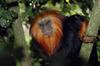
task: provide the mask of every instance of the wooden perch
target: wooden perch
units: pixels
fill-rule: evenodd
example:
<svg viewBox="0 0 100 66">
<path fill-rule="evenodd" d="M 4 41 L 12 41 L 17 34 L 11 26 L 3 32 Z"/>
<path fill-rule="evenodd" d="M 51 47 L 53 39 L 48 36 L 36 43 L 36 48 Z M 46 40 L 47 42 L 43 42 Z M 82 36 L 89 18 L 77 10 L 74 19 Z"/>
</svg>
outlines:
<svg viewBox="0 0 100 66">
<path fill-rule="evenodd" d="M 90 15 L 90 20 L 86 34 L 88 36 L 95 36 L 96 38 L 100 24 L 100 0 L 95 0 L 94 2 L 94 6 Z M 80 53 L 80 56 L 88 62 L 88 61 L 90 57 L 91 51 L 92 51 L 93 43 L 83 43 L 82 46 Z"/>
</svg>

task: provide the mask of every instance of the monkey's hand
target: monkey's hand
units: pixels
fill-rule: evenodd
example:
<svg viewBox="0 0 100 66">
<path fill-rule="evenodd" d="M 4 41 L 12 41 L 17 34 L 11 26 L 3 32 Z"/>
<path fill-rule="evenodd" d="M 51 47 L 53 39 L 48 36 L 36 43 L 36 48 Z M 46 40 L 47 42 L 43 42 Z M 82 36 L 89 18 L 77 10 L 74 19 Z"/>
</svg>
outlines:
<svg viewBox="0 0 100 66">
<path fill-rule="evenodd" d="M 94 36 L 84 36 L 82 40 L 84 43 L 94 43 L 96 39 Z"/>
</svg>

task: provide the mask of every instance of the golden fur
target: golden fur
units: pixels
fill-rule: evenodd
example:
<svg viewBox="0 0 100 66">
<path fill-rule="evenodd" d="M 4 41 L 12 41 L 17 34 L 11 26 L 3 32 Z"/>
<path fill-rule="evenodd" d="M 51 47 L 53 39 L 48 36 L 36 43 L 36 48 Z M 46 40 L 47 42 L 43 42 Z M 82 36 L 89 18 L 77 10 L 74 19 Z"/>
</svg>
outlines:
<svg viewBox="0 0 100 66">
<path fill-rule="evenodd" d="M 62 28 L 62 21 L 64 17 L 63 16 L 59 14 L 59 12 L 51 10 L 52 11 L 48 10 L 50 11 L 46 11 L 41 13 L 35 17 L 35 20 L 33 20 L 31 28 L 31 31 L 32 37 L 36 39 L 45 53 L 50 56 L 51 55 L 56 51 L 59 46 L 60 42 L 61 39 L 63 35 Z M 51 20 L 54 31 L 52 35 L 48 37 L 43 34 L 38 24 L 38 21 L 39 23 L 42 19 L 47 18 L 47 17 Z"/>
<path fill-rule="evenodd" d="M 81 40 L 84 38 L 86 30 L 87 30 L 88 24 L 89 22 L 86 20 L 83 21 L 85 22 L 82 22 L 79 32 L 79 36 Z"/>
</svg>

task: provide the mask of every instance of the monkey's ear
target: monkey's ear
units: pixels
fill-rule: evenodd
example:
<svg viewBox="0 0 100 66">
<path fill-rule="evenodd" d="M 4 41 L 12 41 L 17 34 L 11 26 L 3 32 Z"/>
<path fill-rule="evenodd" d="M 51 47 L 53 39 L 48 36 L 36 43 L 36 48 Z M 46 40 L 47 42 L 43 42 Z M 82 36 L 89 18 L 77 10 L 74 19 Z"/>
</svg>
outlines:
<svg viewBox="0 0 100 66">
<path fill-rule="evenodd" d="M 85 33 L 87 29 L 88 25 L 89 22 L 86 20 L 82 22 L 81 23 L 81 24 L 79 32 L 79 36 L 81 40 L 82 40 L 85 35 Z"/>
</svg>

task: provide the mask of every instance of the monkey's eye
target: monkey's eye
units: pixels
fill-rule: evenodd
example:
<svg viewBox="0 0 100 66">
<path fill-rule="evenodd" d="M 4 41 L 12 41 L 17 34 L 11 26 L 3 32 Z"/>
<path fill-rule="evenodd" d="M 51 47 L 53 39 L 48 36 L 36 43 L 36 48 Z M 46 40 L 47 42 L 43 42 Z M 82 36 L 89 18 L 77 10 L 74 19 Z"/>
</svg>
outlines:
<svg viewBox="0 0 100 66">
<path fill-rule="evenodd" d="M 50 24 L 50 20 L 49 19 L 46 23 L 46 24 Z"/>
<path fill-rule="evenodd" d="M 39 24 L 40 27 L 44 26 L 44 24 L 40 23 Z"/>
<path fill-rule="evenodd" d="M 44 24 L 49 25 L 51 25 L 51 23 L 52 22 L 48 21 Z"/>
<path fill-rule="evenodd" d="M 43 28 L 47 25 L 43 22 L 40 22 L 39 25 L 40 28 L 43 29 L 45 29 Z"/>
</svg>

